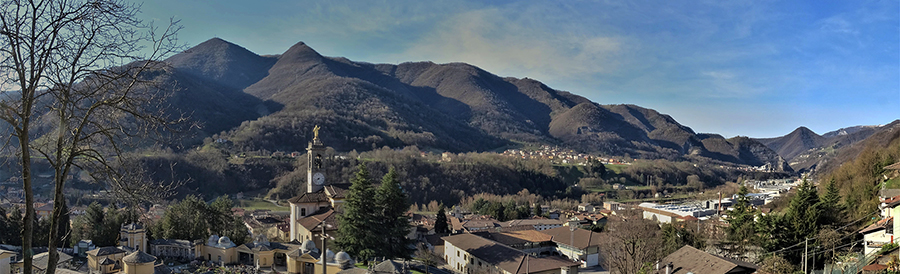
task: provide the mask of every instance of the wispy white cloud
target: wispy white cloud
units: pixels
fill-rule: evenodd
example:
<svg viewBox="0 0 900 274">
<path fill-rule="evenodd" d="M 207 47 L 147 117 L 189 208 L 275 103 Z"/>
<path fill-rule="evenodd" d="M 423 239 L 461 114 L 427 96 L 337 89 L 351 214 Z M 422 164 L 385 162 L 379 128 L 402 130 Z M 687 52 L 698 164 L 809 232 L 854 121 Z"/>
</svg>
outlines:
<svg viewBox="0 0 900 274">
<path fill-rule="evenodd" d="M 554 79 L 582 79 L 591 77 L 595 74 L 616 70 L 617 56 L 622 54 L 627 42 L 620 37 L 578 34 L 566 32 L 539 22 L 544 18 L 537 18 L 507 11 L 500 8 L 487 8 L 465 12 L 450 17 L 436 25 L 434 31 L 413 42 L 409 48 L 396 54 L 397 58 L 409 58 L 417 60 L 432 60 L 438 62 L 464 62 L 473 64 L 502 75 L 509 76 Z"/>
</svg>

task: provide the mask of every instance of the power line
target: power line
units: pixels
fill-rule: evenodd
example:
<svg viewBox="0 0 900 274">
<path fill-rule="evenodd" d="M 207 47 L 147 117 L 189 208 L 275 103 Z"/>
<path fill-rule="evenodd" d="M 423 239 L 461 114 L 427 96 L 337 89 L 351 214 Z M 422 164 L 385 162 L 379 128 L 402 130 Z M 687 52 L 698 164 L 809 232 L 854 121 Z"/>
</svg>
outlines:
<svg viewBox="0 0 900 274">
<path fill-rule="evenodd" d="M 800 247 L 796 250 L 786 250 L 792 248 L 797 247 L 805 243 L 807 241 L 802 241 L 804 242 L 799 242 L 793 245 L 783 248 L 779 250 L 769 252 L 761 254 L 761 257 L 764 257 L 773 254 L 792 251 L 797 252 L 795 251 L 800 251 Z M 876 213 L 880 213 L 880 210 L 877 210 L 870 213 L 865 216 L 834 230 L 842 230 L 858 222 L 867 218 Z M 841 238 L 842 240 L 847 237 L 855 235 L 853 234 L 849 234 Z"/>
</svg>

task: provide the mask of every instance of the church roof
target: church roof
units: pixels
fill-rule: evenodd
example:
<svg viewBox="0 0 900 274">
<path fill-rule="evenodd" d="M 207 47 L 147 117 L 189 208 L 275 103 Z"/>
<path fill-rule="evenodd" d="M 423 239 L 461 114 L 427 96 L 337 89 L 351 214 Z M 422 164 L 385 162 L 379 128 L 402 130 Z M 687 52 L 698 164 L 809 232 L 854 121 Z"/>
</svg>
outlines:
<svg viewBox="0 0 900 274">
<path fill-rule="evenodd" d="M 118 247 L 112 246 L 108 246 L 110 247 L 102 247 L 88 251 L 86 253 L 93 256 L 103 256 L 120 253 L 126 252 Z"/>
<path fill-rule="evenodd" d="M 325 188 L 324 188 L 329 198 L 340 199 L 345 198 L 346 193 L 350 186 L 350 184 L 333 184 L 329 185 L 326 185 Z"/>
<path fill-rule="evenodd" d="M 403 263 L 392 260 L 387 260 L 383 262 L 376 265 L 372 268 L 372 273 L 381 273 L 400 274 L 407 273 L 406 268 Z"/>
<path fill-rule="evenodd" d="M 138 263 L 136 264 L 145 263 L 151 263 L 156 261 L 156 257 L 153 256 L 142 251 L 137 251 L 128 255 L 123 258 L 123 262 L 130 263 Z"/>
<path fill-rule="evenodd" d="M 129 223 L 131 224 L 124 225 L 123 224 L 122 229 L 129 230 L 138 230 L 143 229 L 143 226 L 139 224 L 135 223 Z"/>
<path fill-rule="evenodd" d="M 311 203 L 330 202 L 325 192 L 320 190 L 316 192 L 310 193 L 304 193 L 298 196 L 289 199 L 289 202 L 293 204 L 304 203 Z"/>
<path fill-rule="evenodd" d="M 308 216 L 297 221 L 302 226 L 311 231 L 318 229 L 320 229 L 319 224 L 324 222 L 326 225 L 326 230 L 336 230 L 337 228 L 336 215 L 334 209 L 329 209 L 321 213 L 316 214 Z"/>
<path fill-rule="evenodd" d="M 115 261 L 112 260 L 107 257 L 103 257 L 105 258 L 98 263 L 101 265 L 110 265 L 115 264 Z"/>
</svg>

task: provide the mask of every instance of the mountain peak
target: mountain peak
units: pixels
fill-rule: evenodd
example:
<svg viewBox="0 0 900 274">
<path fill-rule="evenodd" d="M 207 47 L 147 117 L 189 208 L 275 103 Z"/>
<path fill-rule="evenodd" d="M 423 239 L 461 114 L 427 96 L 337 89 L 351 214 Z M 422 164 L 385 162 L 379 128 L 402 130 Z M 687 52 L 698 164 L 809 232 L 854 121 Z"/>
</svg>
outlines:
<svg viewBox="0 0 900 274">
<path fill-rule="evenodd" d="M 197 75 L 221 82 L 227 85 L 238 89 L 242 89 L 260 80 L 266 75 L 268 70 L 274 63 L 274 58 L 260 56 L 242 47 L 219 38 L 213 38 L 169 58 L 165 61 L 178 69 Z"/>
<path fill-rule="evenodd" d="M 284 52 L 279 60 L 286 59 L 294 61 L 315 59 L 313 60 L 321 60 L 322 56 L 319 53 L 303 42 L 301 41 L 292 46 L 285 52 Z"/>
<path fill-rule="evenodd" d="M 808 128 L 804 126 L 800 126 L 788 135 L 797 134 L 812 134 L 816 136 L 820 136 L 818 134 Z"/>
</svg>

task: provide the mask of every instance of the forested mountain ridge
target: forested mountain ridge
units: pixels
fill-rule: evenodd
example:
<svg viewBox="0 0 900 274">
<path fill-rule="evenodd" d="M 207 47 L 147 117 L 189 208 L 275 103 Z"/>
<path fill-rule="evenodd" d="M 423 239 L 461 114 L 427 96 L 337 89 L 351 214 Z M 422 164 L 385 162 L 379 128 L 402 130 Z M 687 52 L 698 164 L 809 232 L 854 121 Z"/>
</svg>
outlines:
<svg viewBox="0 0 900 274">
<path fill-rule="evenodd" d="M 492 150 L 519 142 L 556 145 L 591 153 L 638 158 L 711 161 L 742 165 L 777 165 L 782 159 L 775 153 L 751 139 L 726 139 L 716 134 L 698 134 L 669 116 L 650 109 L 632 105 L 602 105 L 568 92 L 553 89 L 536 80 L 498 76 L 474 66 L 462 63 L 437 64 L 430 62 L 413 62 L 398 64 L 373 64 L 323 56 L 301 41 L 280 55 L 263 57 L 216 37 L 169 59 L 176 71 L 220 84 L 223 90 L 230 88 L 239 89 L 255 98 L 232 108 L 234 113 L 255 113 L 259 118 L 248 119 L 223 131 L 203 130 L 218 139 L 227 139 L 235 150 L 302 151 L 314 125 L 321 125 L 323 140 L 338 151 L 365 150 L 383 146 L 400 147 L 409 145 L 458 152 Z"/>
</svg>

